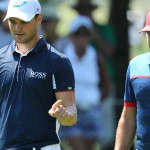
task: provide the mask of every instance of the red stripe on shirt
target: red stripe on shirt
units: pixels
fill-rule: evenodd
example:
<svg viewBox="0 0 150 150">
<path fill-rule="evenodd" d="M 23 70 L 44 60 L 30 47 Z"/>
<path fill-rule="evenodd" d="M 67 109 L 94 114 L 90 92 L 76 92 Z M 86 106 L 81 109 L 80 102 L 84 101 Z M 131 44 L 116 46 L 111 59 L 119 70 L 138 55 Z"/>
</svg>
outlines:
<svg viewBox="0 0 150 150">
<path fill-rule="evenodd" d="M 124 106 L 129 107 L 136 107 L 136 103 L 134 102 L 124 102 Z"/>
<path fill-rule="evenodd" d="M 146 76 L 142 75 L 144 76 L 140 75 L 142 76 L 133 76 L 132 75 L 131 80 L 133 79 L 140 78 L 150 78 L 150 76 Z"/>
<path fill-rule="evenodd" d="M 56 91 L 55 93 L 64 92 L 74 92 L 74 90 L 64 90 L 60 91 Z"/>
</svg>

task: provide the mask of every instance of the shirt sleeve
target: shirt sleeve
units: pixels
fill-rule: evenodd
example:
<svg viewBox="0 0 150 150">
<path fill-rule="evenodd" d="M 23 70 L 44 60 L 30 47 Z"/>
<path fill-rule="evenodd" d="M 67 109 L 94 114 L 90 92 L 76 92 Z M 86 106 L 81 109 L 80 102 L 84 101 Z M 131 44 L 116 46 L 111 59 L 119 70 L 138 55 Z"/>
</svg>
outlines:
<svg viewBox="0 0 150 150">
<path fill-rule="evenodd" d="M 132 83 L 132 81 L 130 77 L 130 67 L 129 65 L 127 70 L 126 77 L 125 86 L 124 101 L 124 106 L 129 107 L 136 107 L 136 101 L 133 88 Z"/>
<path fill-rule="evenodd" d="M 75 82 L 73 69 L 70 61 L 64 54 L 61 58 L 60 56 L 59 58 L 55 65 L 56 69 L 55 67 L 55 71 L 53 75 L 53 87 L 55 92 L 66 91 L 73 91 L 75 86 Z"/>
</svg>

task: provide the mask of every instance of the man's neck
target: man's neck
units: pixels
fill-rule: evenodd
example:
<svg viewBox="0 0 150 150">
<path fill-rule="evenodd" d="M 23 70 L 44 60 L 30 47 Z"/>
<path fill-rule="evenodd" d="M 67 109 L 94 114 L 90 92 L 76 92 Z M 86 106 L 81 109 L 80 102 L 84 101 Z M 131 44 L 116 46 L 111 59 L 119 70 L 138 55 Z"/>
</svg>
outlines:
<svg viewBox="0 0 150 150">
<path fill-rule="evenodd" d="M 37 39 L 30 41 L 32 42 L 24 43 L 16 43 L 17 50 L 21 52 L 19 53 L 25 54 L 29 52 L 32 48 L 34 48 L 38 41 L 39 41 L 40 37 L 35 38 Z"/>
</svg>

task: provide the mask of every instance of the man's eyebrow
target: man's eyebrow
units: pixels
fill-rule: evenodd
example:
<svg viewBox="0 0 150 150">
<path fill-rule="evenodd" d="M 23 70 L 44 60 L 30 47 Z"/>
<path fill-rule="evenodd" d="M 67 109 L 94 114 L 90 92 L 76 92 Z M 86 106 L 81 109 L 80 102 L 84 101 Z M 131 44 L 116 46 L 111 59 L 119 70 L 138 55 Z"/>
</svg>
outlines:
<svg viewBox="0 0 150 150">
<path fill-rule="evenodd" d="M 19 19 L 21 23 L 26 23 L 26 24 L 31 22 L 32 21 L 27 22 L 20 19 Z M 16 20 L 12 18 L 7 19 L 10 21 L 12 21 L 16 22 Z"/>
<path fill-rule="evenodd" d="M 31 21 L 28 22 L 21 20 L 22 23 L 26 23 L 27 24 L 31 22 Z"/>
<path fill-rule="evenodd" d="M 11 18 L 8 18 L 9 21 L 15 21 Z"/>
</svg>

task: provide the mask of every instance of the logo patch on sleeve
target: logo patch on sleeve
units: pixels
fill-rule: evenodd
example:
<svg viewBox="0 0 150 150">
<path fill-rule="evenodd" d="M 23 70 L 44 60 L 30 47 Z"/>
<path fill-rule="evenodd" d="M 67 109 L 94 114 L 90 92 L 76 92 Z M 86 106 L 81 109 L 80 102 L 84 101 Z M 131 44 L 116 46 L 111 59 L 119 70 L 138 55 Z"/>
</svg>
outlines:
<svg viewBox="0 0 150 150">
<path fill-rule="evenodd" d="M 72 87 L 68 87 L 68 90 L 72 90 L 73 88 Z"/>
</svg>

